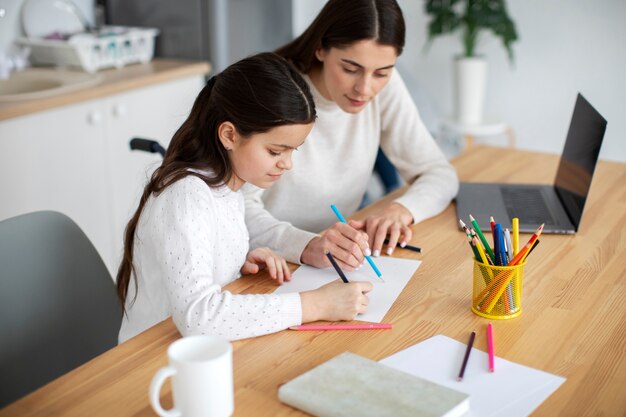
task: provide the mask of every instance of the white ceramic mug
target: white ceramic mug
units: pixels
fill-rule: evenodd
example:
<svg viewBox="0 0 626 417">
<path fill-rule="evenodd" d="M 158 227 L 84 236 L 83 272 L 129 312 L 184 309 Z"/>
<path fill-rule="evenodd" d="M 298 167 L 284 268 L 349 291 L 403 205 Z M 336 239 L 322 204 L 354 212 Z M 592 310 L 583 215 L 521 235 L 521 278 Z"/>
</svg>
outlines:
<svg viewBox="0 0 626 417">
<path fill-rule="evenodd" d="M 193 336 L 177 340 L 169 346 L 167 353 L 170 365 L 160 369 L 153 377 L 149 391 L 150 403 L 158 415 L 165 417 L 226 417 L 232 415 L 234 408 L 234 396 L 232 362 L 232 346 L 227 340 L 212 336 Z M 172 377 L 172 385 L 174 408 L 169 410 L 164 410 L 160 403 L 160 391 L 163 384 L 168 377 Z"/>
</svg>

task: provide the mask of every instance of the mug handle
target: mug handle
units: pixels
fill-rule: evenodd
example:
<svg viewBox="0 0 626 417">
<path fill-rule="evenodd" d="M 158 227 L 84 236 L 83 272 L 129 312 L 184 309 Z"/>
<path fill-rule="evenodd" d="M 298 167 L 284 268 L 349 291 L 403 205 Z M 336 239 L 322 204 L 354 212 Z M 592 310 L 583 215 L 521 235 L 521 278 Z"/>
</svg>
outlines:
<svg viewBox="0 0 626 417">
<path fill-rule="evenodd" d="M 150 402 L 156 413 L 163 417 L 181 417 L 181 412 L 174 408 L 167 410 L 163 409 L 160 402 L 160 391 L 165 380 L 169 377 L 173 376 L 176 372 L 176 371 L 172 366 L 166 366 L 168 367 L 161 368 L 154 376 L 151 382 L 149 394 Z"/>
</svg>

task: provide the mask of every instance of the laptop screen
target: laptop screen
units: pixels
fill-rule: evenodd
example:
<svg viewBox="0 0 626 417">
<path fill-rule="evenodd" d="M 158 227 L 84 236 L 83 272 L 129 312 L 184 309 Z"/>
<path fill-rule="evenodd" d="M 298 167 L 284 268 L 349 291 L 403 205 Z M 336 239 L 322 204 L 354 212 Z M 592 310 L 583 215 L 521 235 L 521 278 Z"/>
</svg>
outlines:
<svg viewBox="0 0 626 417">
<path fill-rule="evenodd" d="M 605 119 L 600 115 L 582 95 L 578 94 L 569 130 L 555 180 L 555 188 L 572 222 L 577 230 L 592 181 L 593 174 L 598 158 L 607 123 Z"/>
</svg>

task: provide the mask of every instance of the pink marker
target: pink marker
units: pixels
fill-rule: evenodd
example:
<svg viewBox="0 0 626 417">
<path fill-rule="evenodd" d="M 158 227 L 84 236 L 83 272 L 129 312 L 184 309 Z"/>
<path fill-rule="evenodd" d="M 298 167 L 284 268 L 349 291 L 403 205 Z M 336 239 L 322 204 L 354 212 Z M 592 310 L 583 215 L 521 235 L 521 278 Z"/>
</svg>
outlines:
<svg viewBox="0 0 626 417">
<path fill-rule="evenodd" d="M 493 335 L 492 325 L 490 322 L 487 327 L 488 349 L 489 367 L 489 371 L 491 372 L 495 372 L 495 348 L 494 344 Z"/>
<path fill-rule="evenodd" d="M 294 330 L 369 330 L 388 329 L 392 329 L 392 324 L 386 323 L 373 323 L 369 324 L 350 324 L 328 325 L 302 325 L 289 327 L 289 329 Z"/>
</svg>

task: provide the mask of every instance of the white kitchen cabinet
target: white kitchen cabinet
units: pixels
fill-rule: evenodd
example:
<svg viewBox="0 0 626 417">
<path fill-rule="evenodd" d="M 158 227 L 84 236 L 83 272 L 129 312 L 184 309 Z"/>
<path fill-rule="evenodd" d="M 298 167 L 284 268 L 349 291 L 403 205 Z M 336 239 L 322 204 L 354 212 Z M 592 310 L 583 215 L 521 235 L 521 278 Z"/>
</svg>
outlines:
<svg viewBox="0 0 626 417">
<path fill-rule="evenodd" d="M 157 140 L 166 147 L 172 135 L 188 115 L 194 100 L 204 83 L 203 75 L 196 75 L 132 90 L 123 93 L 5 120 L 0 123 L 0 220 L 20 214 L 38 210 L 55 210 L 66 214 L 76 221 L 95 245 L 114 277 L 122 255 L 124 227 L 136 208 L 144 183 L 161 161 L 161 155 L 129 150 L 129 140 L 133 137 L 145 137 Z"/>
</svg>

